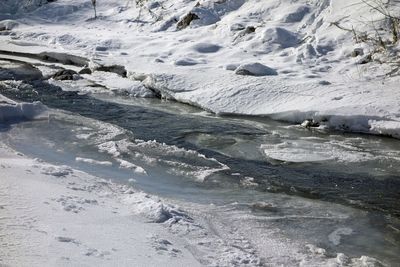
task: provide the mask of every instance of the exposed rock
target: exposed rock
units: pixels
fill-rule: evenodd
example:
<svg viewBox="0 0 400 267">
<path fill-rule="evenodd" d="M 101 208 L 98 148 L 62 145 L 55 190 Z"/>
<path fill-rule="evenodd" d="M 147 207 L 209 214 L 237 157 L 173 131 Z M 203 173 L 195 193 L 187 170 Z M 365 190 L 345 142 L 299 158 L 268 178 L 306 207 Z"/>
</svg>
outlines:
<svg viewBox="0 0 400 267">
<path fill-rule="evenodd" d="M 118 65 L 111 65 L 109 66 L 98 66 L 93 69 L 99 71 L 110 72 L 115 73 L 123 77 L 127 77 L 127 72 L 124 66 Z"/>
<path fill-rule="evenodd" d="M 369 54 L 365 56 L 360 59 L 357 63 L 363 65 L 361 64 L 366 64 L 371 62 L 372 60 L 372 56 L 373 55 Z"/>
<path fill-rule="evenodd" d="M 192 21 L 195 20 L 200 19 L 197 15 L 191 12 L 190 12 L 179 21 L 177 25 L 177 29 L 181 30 L 189 26 Z"/>
<path fill-rule="evenodd" d="M 253 26 L 247 26 L 244 33 L 246 34 L 253 33 L 255 32 L 256 28 Z"/>
<path fill-rule="evenodd" d="M 364 52 L 362 48 L 355 48 L 352 53 L 351 55 L 352 57 L 363 56 L 364 54 Z"/>
<path fill-rule="evenodd" d="M 74 75 L 78 75 L 78 73 L 72 70 L 61 70 L 57 72 L 52 76 L 53 79 L 58 80 L 74 80 Z"/>
<path fill-rule="evenodd" d="M 82 74 L 92 74 L 92 72 L 90 68 L 84 68 L 82 69 L 77 73 Z"/>
<path fill-rule="evenodd" d="M 256 30 L 257 29 L 253 26 L 247 26 L 247 27 L 240 30 L 238 32 L 234 40 L 236 41 L 236 40 L 245 36 L 248 34 L 254 33 Z"/>
<path fill-rule="evenodd" d="M 301 125 L 302 127 L 309 128 L 314 127 L 318 127 L 320 126 L 318 122 L 315 122 L 315 121 L 311 119 L 308 119 L 304 121 Z"/>
<path fill-rule="evenodd" d="M 56 62 L 61 63 L 67 65 L 71 65 L 83 67 L 88 65 L 88 61 L 86 58 L 69 54 L 53 52 L 42 52 L 38 54 L 18 53 L 13 52 L 15 53 L 13 54 L 20 54 L 24 56 L 27 56 L 41 59 L 42 60 L 50 62 Z"/>
<path fill-rule="evenodd" d="M 270 212 L 276 212 L 279 210 L 276 207 L 269 203 L 263 202 L 259 202 L 251 204 L 251 209 L 254 210 Z"/>
</svg>

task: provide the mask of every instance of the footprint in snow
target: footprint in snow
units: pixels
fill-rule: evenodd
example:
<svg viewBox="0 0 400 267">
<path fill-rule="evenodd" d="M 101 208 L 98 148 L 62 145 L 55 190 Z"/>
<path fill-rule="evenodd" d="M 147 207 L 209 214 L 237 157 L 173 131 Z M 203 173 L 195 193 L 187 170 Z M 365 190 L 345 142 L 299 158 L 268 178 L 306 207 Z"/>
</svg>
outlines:
<svg viewBox="0 0 400 267">
<path fill-rule="evenodd" d="M 99 258 L 102 258 L 111 254 L 110 252 L 106 251 L 100 251 L 94 248 L 88 248 L 84 254 L 86 256 L 91 256 Z"/>
<path fill-rule="evenodd" d="M 49 175 L 57 177 L 64 177 L 68 175 L 73 173 L 73 171 L 70 167 L 66 166 L 42 166 L 41 169 L 41 173 L 47 175 Z"/>
<path fill-rule="evenodd" d="M 52 199 L 52 200 L 57 202 L 61 204 L 61 205 L 65 211 L 71 211 L 75 213 L 79 213 L 80 211 L 84 210 L 84 205 L 97 205 L 98 201 L 94 199 L 88 199 L 82 198 L 75 196 L 61 196 L 60 198 L 56 199 Z"/>
<path fill-rule="evenodd" d="M 153 248 L 160 254 L 168 253 L 170 256 L 175 257 L 176 257 L 182 253 L 182 251 L 174 247 L 172 243 L 166 239 L 164 239 L 160 238 L 156 235 L 150 237 L 152 244 Z"/>
</svg>

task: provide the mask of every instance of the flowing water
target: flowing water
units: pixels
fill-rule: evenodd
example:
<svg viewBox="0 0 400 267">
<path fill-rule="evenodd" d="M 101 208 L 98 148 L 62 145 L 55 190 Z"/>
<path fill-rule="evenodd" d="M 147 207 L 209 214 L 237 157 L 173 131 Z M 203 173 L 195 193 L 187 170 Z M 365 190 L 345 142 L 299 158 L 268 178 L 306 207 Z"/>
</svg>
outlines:
<svg viewBox="0 0 400 267">
<path fill-rule="evenodd" d="M 69 165 L 96 175 L 123 183 L 130 183 L 147 192 L 181 202 L 205 205 L 213 204 L 228 214 L 252 215 L 250 225 L 257 223 L 258 233 L 264 224 L 281 229 L 279 234 L 294 240 L 315 244 L 333 253 L 343 252 L 350 256 L 359 257 L 363 255 L 373 256 L 393 266 L 400 262 L 400 142 L 395 139 L 365 135 L 327 132 L 320 130 L 314 130 L 257 117 L 219 117 L 196 108 L 170 101 L 155 99 L 140 99 L 106 94 L 88 95 L 64 91 L 60 88 L 39 80 L 26 83 L 7 82 L 0 84 L 0 93 L 15 100 L 31 102 L 40 101 L 51 109 L 47 118 L 33 121 L 19 123 L 3 129 L 1 135 L 9 144 L 25 154 L 54 163 Z"/>
</svg>

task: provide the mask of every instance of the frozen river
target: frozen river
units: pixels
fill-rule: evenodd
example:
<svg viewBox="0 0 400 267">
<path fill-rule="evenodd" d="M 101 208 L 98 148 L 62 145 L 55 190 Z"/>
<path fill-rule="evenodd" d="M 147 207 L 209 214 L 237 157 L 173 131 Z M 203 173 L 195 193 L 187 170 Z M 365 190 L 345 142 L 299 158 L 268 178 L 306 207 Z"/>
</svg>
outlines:
<svg viewBox="0 0 400 267">
<path fill-rule="evenodd" d="M 293 242 L 316 245 L 333 254 L 340 252 L 352 257 L 371 256 L 394 266 L 399 262 L 400 240 L 400 141 L 390 138 L 334 132 L 327 132 L 322 129 L 310 129 L 257 117 L 219 117 L 199 109 L 171 101 L 156 99 L 141 99 L 105 94 L 89 95 L 68 91 L 39 80 L 19 83 L 8 82 L 0 84 L 0 93 L 15 100 L 31 102 L 40 101 L 50 108 L 48 119 L 19 123 L 1 130 L 1 136 L 8 144 L 27 155 L 58 164 L 64 164 L 121 183 L 129 183 L 146 192 L 166 198 L 195 210 L 207 208 L 205 212 L 221 223 L 234 224 L 256 245 L 262 256 L 264 242 L 271 237 L 287 238 Z"/>
</svg>

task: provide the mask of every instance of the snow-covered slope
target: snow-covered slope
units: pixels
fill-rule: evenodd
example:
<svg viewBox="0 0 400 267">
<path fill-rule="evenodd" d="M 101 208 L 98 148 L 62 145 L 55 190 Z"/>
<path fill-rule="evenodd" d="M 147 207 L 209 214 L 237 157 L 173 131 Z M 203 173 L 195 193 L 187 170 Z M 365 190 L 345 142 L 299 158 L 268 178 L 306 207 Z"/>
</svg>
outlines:
<svg viewBox="0 0 400 267">
<path fill-rule="evenodd" d="M 347 131 L 356 131 L 400 137 L 400 102 L 399 77 L 395 75 L 399 60 L 399 45 L 393 42 L 390 19 L 374 8 L 374 2 L 355 0 L 290 1 L 240 0 L 207 0 L 197 1 L 179 0 L 169 1 L 163 0 L 131 1 L 101 0 L 97 2 L 98 18 L 93 20 L 93 11 L 90 1 L 60 0 L 39 7 L 35 10 L 19 9 L 15 11 L 12 29 L 0 37 L 1 50 L 28 52 L 55 51 L 90 58 L 92 67 L 98 64 L 118 64 L 126 67 L 129 79 L 138 79 L 146 86 L 166 97 L 196 105 L 220 114 L 227 113 L 255 115 L 266 115 L 276 119 L 300 123 L 307 119 L 315 125 L 323 125 Z M 399 14 L 398 3 L 381 10 L 395 17 Z M 2 9 L 0 18 L 10 19 L 8 9 Z M 4 2 L 5 7 L 13 7 L 10 3 Z"/>
</svg>

